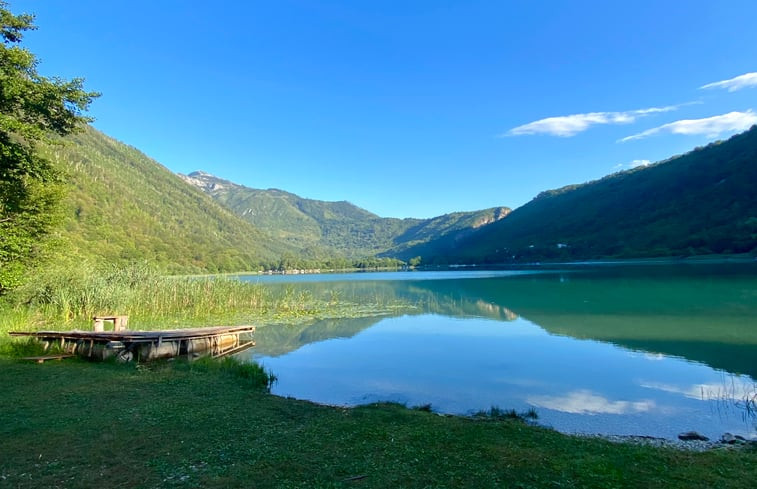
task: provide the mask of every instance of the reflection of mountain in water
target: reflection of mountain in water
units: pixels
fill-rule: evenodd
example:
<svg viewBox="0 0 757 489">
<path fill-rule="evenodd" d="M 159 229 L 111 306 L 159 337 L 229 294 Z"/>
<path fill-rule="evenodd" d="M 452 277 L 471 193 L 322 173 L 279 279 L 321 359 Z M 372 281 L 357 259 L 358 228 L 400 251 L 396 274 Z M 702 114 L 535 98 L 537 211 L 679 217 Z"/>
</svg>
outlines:
<svg viewBox="0 0 757 489">
<path fill-rule="evenodd" d="M 349 338 L 377 323 L 382 317 L 370 317 L 368 318 L 346 319 L 326 319 L 307 324 L 293 325 L 276 324 L 259 327 L 255 332 L 256 346 L 254 353 L 258 355 L 269 356 L 278 356 L 298 349 L 304 345 L 335 338 Z"/>
<path fill-rule="evenodd" d="M 757 378 L 757 310 L 757 277 L 743 274 L 725 274 L 724 270 L 703 274 L 697 269 L 675 270 L 660 268 L 655 269 L 553 274 L 461 281 L 456 285 L 461 296 L 477 297 L 484 302 L 503 305 L 553 334 L 611 342 L 622 347 L 683 357 L 734 373 L 742 373 Z M 436 287 L 435 282 L 424 282 L 423 286 Z"/>
<path fill-rule="evenodd" d="M 483 317 L 503 321 L 511 321 L 519 317 L 506 307 L 483 299 L 465 295 L 463 290 L 456 287 L 429 290 L 412 281 L 390 281 L 370 282 L 352 281 L 350 282 L 303 283 L 296 286 L 315 294 L 321 294 L 327 297 L 338 297 L 349 302 L 386 304 L 397 303 L 413 306 L 408 308 L 402 308 L 402 314 L 436 314 L 454 317 Z M 349 338 L 381 321 L 382 316 L 341 319 L 326 319 L 306 324 L 276 324 L 260 326 L 255 333 L 256 343 L 254 354 L 266 356 L 279 356 L 298 349 L 304 345 L 335 338 Z M 273 284 L 268 287 L 282 287 L 291 285 Z"/>
<path fill-rule="evenodd" d="M 677 356 L 705 363 L 712 367 L 757 378 L 757 324 L 757 275 L 707 267 L 673 268 L 663 267 L 625 269 L 583 270 L 508 277 L 447 280 L 337 282 L 297 284 L 315 293 L 335 294 L 347 301 L 363 303 L 386 303 L 397 302 L 414 305 L 409 314 L 431 313 L 455 317 L 481 317 L 509 322 L 520 315 L 553 334 L 609 342 L 631 349 Z M 378 322 L 380 318 L 321 321 L 307 326 L 261 327 L 256 335 L 258 342 L 257 354 L 275 355 L 294 350 L 305 344 L 330 338 L 352 336 Z"/>
</svg>

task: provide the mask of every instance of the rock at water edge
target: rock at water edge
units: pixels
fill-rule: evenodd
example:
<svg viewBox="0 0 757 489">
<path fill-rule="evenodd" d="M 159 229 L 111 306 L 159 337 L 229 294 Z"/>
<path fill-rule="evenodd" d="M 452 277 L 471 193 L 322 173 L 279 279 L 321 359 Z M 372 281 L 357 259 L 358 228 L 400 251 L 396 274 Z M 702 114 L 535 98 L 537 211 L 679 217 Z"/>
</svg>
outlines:
<svg viewBox="0 0 757 489">
<path fill-rule="evenodd" d="M 678 436 L 679 439 L 683 441 L 709 441 L 709 438 L 703 435 L 702 435 L 695 431 L 691 431 L 687 432 L 681 433 Z"/>
</svg>

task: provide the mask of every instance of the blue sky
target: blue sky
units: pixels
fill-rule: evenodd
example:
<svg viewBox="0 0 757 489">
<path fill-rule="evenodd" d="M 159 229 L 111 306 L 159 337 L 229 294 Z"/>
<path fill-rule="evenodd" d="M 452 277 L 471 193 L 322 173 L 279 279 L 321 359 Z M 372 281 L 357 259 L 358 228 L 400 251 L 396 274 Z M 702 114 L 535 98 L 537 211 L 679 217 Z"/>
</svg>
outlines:
<svg viewBox="0 0 757 489">
<path fill-rule="evenodd" d="M 384 217 L 429 217 L 459 210 L 474 210 L 500 205 L 519 207 L 544 190 L 589 181 L 631 166 L 661 160 L 738 132 L 757 122 L 757 4 L 754 0 L 556 1 L 312 1 L 68 0 L 10 1 L 11 11 L 36 13 L 39 30 L 28 34 L 23 44 L 39 56 L 42 74 L 86 78 L 86 87 L 104 94 L 91 106 L 96 128 L 137 148 L 177 173 L 200 169 L 254 188 L 280 188 L 315 200 L 347 200 Z"/>
</svg>

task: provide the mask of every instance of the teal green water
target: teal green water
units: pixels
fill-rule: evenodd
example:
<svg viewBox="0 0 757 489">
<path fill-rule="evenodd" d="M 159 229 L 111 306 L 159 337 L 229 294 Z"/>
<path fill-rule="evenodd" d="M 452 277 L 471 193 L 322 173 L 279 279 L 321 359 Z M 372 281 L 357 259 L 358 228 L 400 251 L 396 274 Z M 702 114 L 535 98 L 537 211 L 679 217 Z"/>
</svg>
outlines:
<svg viewBox="0 0 757 489">
<path fill-rule="evenodd" d="M 413 405 L 430 403 L 440 412 L 469 413 L 494 406 L 519 409 L 535 407 L 543 422 L 561 430 L 674 437 L 678 432 L 695 429 L 715 437 L 726 431 L 753 437 L 757 432 L 750 402 L 757 390 L 757 263 L 674 266 L 578 267 L 524 271 L 408 272 L 252 279 L 257 280 L 295 280 L 287 285 L 359 302 L 400 302 L 413 304 L 415 308 L 396 317 L 321 321 L 304 327 L 272 326 L 259 328 L 253 357 L 273 370 L 280 379 L 273 392 L 330 404 L 351 405 L 388 399 Z"/>
</svg>

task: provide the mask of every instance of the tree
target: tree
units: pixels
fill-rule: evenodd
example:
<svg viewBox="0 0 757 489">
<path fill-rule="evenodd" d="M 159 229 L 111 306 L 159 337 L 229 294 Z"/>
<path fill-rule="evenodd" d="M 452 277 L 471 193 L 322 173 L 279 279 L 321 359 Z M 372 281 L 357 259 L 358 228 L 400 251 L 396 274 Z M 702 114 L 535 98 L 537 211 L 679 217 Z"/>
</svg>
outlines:
<svg viewBox="0 0 757 489">
<path fill-rule="evenodd" d="M 14 15 L 7 8 L 9 4 L 0 0 L 0 118 L 0 295 L 19 283 L 26 269 L 38 256 L 40 244 L 56 221 L 56 214 L 62 193 L 62 178 L 59 170 L 39 153 L 39 144 L 54 144 L 57 137 L 70 134 L 92 119 L 83 115 L 97 93 L 84 91 L 82 78 L 76 78 L 69 81 L 58 78 L 47 78 L 38 74 L 36 57 L 26 49 L 19 46 L 25 31 L 36 29 L 33 24 L 34 16 L 27 14 Z"/>
</svg>

